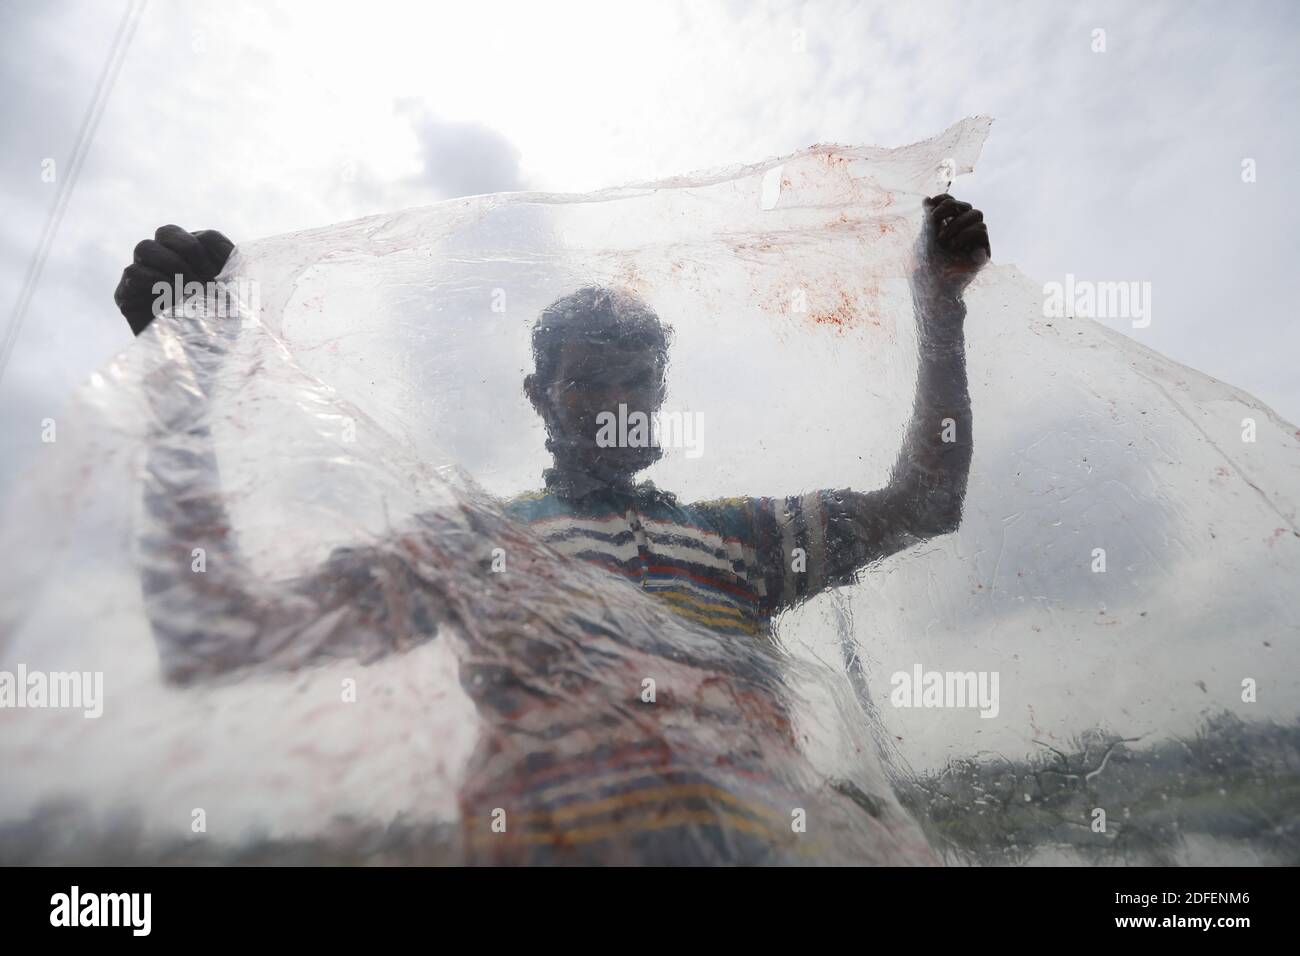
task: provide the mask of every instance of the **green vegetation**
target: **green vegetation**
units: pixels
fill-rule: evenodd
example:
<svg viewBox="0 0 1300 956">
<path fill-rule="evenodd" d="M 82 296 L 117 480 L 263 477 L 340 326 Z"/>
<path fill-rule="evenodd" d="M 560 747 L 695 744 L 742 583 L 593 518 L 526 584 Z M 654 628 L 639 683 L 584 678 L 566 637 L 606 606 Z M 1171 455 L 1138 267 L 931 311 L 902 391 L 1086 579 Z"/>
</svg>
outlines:
<svg viewBox="0 0 1300 956">
<path fill-rule="evenodd" d="M 941 771 L 920 775 L 901 785 L 898 794 L 950 861 L 989 865 L 1023 863 L 1045 852 L 1049 862 L 1168 865 L 1180 862 L 1189 842 L 1212 841 L 1220 852 L 1230 846 L 1233 861 L 1300 865 L 1300 724 L 1247 723 L 1226 712 L 1207 718 L 1191 738 L 1169 740 L 1143 748 L 1139 741 L 1099 730 L 1090 731 L 1063 747 L 1042 745 L 1042 751 L 1021 762 L 987 755 L 955 760 Z M 1105 832 L 1094 830 L 1097 807 L 1105 812 Z"/>
</svg>

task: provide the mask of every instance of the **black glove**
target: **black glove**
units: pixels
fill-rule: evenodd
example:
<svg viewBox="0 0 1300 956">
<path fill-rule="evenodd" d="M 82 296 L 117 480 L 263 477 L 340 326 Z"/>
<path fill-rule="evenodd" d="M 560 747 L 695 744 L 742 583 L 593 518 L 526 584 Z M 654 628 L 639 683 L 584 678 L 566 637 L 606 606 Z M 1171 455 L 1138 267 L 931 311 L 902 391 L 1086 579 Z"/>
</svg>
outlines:
<svg viewBox="0 0 1300 956">
<path fill-rule="evenodd" d="M 235 245 L 219 231 L 207 230 L 190 233 L 175 225 L 164 225 L 157 230 L 154 239 L 145 239 L 135 247 L 132 265 L 127 266 L 114 293 L 115 303 L 126 318 L 134 334 L 139 336 L 154 318 L 154 303 L 158 296 L 153 290 L 154 283 L 164 282 L 172 286 L 177 275 L 181 276 L 181 283 L 211 281 L 221 273 Z"/>
</svg>

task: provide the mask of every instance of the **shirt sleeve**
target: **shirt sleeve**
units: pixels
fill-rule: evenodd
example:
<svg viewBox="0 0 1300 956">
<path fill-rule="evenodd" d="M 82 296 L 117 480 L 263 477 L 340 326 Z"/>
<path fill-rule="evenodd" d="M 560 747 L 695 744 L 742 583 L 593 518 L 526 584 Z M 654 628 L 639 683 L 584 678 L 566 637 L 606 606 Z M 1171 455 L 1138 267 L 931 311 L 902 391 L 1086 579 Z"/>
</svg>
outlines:
<svg viewBox="0 0 1300 956">
<path fill-rule="evenodd" d="M 816 594 L 827 585 L 827 535 L 828 501 L 836 493 L 829 491 L 814 491 L 795 496 L 734 498 L 700 503 L 696 507 L 709 514 L 725 536 L 739 544 L 739 556 L 748 578 L 759 595 L 761 612 L 771 615 Z"/>
</svg>

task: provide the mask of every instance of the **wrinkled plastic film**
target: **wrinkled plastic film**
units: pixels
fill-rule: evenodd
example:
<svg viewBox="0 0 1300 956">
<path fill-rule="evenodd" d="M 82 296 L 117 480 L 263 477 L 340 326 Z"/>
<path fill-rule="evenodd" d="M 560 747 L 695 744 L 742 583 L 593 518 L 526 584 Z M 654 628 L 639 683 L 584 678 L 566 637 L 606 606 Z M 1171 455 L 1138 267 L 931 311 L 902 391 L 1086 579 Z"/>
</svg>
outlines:
<svg viewBox="0 0 1300 956">
<path fill-rule="evenodd" d="M 0 668 L 103 673 L 103 715 L 31 707 L 1 712 L 0 856 L 10 860 L 320 860 L 456 862 L 797 862 L 1072 861 L 1267 862 L 1291 858 L 1296 710 L 1297 433 L 1254 400 L 1084 319 L 1043 319 L 1042 289 L 1010 267 L 989 266 L 967 291 L 966 345 L 975 446 L 960 528 L 897 553 L 776 618 L 770 641 L 727 638 L 603 570 L 558 552 L 507 510 L 550 465 L 545 431 L 523 390 L 535 317 L 555 299 L 591 284 L 631 290 L 673 328 L 665 405 L 702 421 L 698 449 L 673 449 L 643 475 L 684 502 L 885 487 L 909 423 L 917 375 L 917 341 L 909 281 L 923 198 L 944 188 L 939 176 L 972 169 L 989 124 L 968 119 L 932 140 L 899 150 L 816 148 L 778 162 L 583 196 L 524 194 L 475 197 L 241 245 L 223 278 L 241 301 L 237 318 L 166 316 L 84 388 L 5 524 L 6 555 L 25 555 L 5 584 Z M 997 709 L 896 706 L 893 677 L 916 670 L 997 674 Z M 661 828 L 646 827 L 617 789 L 593 796 L 545 777 L 577 760 L 606 775 L 653 777 L 638 793 L 666 794 Z M 1095 807 L 1108 808 L 1109 830 L 1091 829 Z"/>
</svg>

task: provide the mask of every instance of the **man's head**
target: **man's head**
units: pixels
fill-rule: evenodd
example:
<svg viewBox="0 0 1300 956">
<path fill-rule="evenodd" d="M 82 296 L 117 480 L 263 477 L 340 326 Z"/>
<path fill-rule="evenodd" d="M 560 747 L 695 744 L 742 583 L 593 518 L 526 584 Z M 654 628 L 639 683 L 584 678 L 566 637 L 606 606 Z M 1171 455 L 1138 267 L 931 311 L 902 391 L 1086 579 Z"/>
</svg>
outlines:
<svg viewBox="0 0 1300 956">
<path fill-rule="evenodd" d="M 593 286 L 581 289 L 554 302 L 541 313 L 531 335 L 536 370 L 525 379 L 525 392 L 545 423 L 548 436 L 547 447 L 561 467 L 574 468 L 604 480 L 625 479 L 659 459 L 662 451 L 656 447 L 601 447 L 597 440 L 601 412 L 619 416 L 619 407 L 653 417 L 664 401 L 667 354 L 672 332 L 644 302 L 628 291 Z"/>
</svg>

